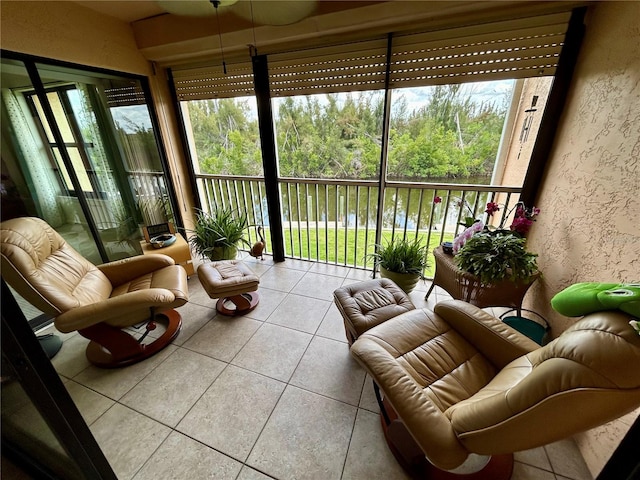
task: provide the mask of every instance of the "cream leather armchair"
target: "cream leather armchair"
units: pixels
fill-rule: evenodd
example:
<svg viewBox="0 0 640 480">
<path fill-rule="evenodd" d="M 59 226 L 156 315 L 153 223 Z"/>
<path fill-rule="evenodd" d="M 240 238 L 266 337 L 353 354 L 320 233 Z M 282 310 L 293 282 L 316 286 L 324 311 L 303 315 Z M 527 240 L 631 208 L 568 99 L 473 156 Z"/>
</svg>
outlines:
<svg viewBox="0 0 640 480">
<path fill-rule="evenodd" d="M 27 217 L 10 220 L 0 223 L 2 278 L 24 298 L 43 312 L 54 316 L 56 329 L 64 333 L 76 331 L 90 340 L 86 353 L 87 357 L 93 364 L 103 367 L 120 367 L 140 361 L 156 353 L 166 346 L 178 335 L 181 325 L 180 315 L 173 309 L 188 302 L 187 276 L 184 269 L 174 264 L 173 259 L 164 255 L 145 255 L 96 266 L 86 260 L 44 221 L 38 218 Z M 148 320 L 145 333 L 138 339 L 123 329 Z M 156 339 L 144 344 L 147 333 L 156 328 L 156 321 L 164 323 L 167 329 Z"/>
<path fill-rule="evenodd" d="M 400 315 L 364 333 L 352 346 L 351 352 L 370 374 L 385 396 L 382 401 L 385 436 L 397 459 L 410 470 L 422 472 L 437 469 L 459 472 L 476 461 L 470 470 L 479 470 L 494 456 L 485 469 L 495 469 L 484 478 L 510 478 L 513 462 L 511 453 L 548 444 L 612 420 L 640 406 L 640 338 L 629 325 L 630 316 L 612 311 L 591 314 L 578 321 L 552 342 L 542 347 L 478 308 L 461 301 L 448 301 L 436 305 L 435 311 L 415 310 Z"/>
</svg>

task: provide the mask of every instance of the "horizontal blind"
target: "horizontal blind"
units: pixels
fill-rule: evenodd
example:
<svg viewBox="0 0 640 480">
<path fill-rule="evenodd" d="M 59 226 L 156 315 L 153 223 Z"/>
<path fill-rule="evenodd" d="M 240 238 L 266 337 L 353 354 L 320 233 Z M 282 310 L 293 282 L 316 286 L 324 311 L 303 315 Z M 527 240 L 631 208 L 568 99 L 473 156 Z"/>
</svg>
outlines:
<svg viewBox="0 0 640 480">
<path fill-rule="evenodd" d="M 104 88 L 104 92 L 106 97 L 108 107 L 110 108 L 114 107 L 138 105 L 145 104 L 146 100 L 144 92 L 138 82 L 133 83 L 129 85 L 114 85 Z"/>
<path fill-rule="evenodd" d="M 445 84 L 554 75 L 570 17 L 570 12 L 539 16 L 438 31 L 396 36 L 392 41 L 390 88 L 397 88 L 441 84 Z"/>
<path fill-rule="evenodd" d="M 396 88 L 554 75 L 571 12 L 552 14 L 486 23 L 455 28 L 408 34 L 393 34 L 390 62 L 390 88 Z M 387 56 L 387 38 L 378 39 L 268 55 L 270 88 L 272 97 L 384 89 Z M 254 95 L 252 63 L 244 60 L 237 63 L 227 63 L 226 75 L 221 64 L 210 66 L 172 70 L 175 88 L 179 100 L 191 100 L 245 96 Z"/>
<path fill-rule="evenodd" d="M 383 89 L 385 84 L 387 39 L 376 40 L 270 55 L 268 60 L 271 96 L 286 96 Z"/>
<path fill-rule="evenodd" d="M 252 63 L 247 61 L 240 63 L 227 63 L 226 67 L 227 73 L 225 73 L 221 64 L 212 66 L 180 70 L 172 70 L 174 84 L 178 100 L 182 101 L 249 96 L 255 95 L 254 87 Z"/>
</svg>

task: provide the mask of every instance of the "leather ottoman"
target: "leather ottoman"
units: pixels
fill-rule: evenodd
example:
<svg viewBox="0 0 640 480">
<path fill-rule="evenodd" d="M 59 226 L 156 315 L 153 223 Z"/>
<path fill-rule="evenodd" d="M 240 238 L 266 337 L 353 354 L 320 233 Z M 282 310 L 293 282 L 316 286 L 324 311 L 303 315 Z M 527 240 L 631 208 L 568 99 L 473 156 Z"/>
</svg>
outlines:
<svg viewBox="0 0 640 480">
<path fill-rule="evenodd" d="M 218 298 L 216 308 L 219 313 L 232 316 L 246 313 L 254 309 L 259 301 L 258 289 L 259 279 L 244 263 L 234 260 L 207 263 L 200 265 L 197 270 L 198 278 L 210 298 Z M 230 302 L 235 307 L 230 309 Z"/>
<path fill-rule="evenodd" d="M 350 345 L 362 334 L 371 328 L 405 312 L 416 309 L 407 294 L 392 281 L 385 278 L 381 278 L 357 283 L 342 287 L 334 291 L 334 300 L 344 320 L 346 337 Z"/>
</svg>

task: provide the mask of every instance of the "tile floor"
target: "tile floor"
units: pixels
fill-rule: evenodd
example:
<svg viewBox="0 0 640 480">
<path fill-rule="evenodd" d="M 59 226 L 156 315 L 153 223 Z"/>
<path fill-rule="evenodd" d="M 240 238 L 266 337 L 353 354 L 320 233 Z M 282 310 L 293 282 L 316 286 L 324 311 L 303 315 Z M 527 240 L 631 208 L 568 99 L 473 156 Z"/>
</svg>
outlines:
<svg viewBox="0 0 640 480">
<path fill-rule="evenodd" d="M 64 347 L 52 361 L 120 480 L 202 479 L 206 478 L 247 480 L 276 479 L 407 479 L 386 446 L 379 423 L 378 409 L 369 378 L 350 356 L 340 316 L 331 298 L 336 287 L 368 278 L 366 271 L 293 260 L 275 264 L 268 258 L 262 261 L 249 257 L 244 260 L 261 278 L 259 307 L 239 319 L 217 316 L 214 306 L 194 276 L 189 280 L 190 302 L 179 309 L 183 318 L 183 329 L 174 343 L 147 361 L 122 369 L 104 370 L 89 365 L 83 353 L 87 340 L 77 334 L 63 335 Z M 573 441 L 569 440 L 517 454 L 513 480 L 580 480 L 592 478 Z M 447 295 L 438 289 L 427 304 L 423 298 L 428 285 L 423 283 L 410 295 L 417 307 L 432 305 Z"/>
</svg>

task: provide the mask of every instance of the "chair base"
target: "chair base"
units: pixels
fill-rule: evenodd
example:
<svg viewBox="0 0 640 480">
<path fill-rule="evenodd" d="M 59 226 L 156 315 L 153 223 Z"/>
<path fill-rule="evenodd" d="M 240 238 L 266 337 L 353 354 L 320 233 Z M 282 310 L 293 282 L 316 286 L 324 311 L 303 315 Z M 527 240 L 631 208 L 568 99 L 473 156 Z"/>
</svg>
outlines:
<svg viewBox="0 0 640 480">
<path fill-rule="evenodd" d="M 384 399 L 383 404 L 390 423 L 387 425 L 384 414 L 380 412 L 380 417 L 384 435 L 388 445 L 395 458 L 412 479 L 419 480 L 510 480 L 514 465 L 513 454 L 498 455 L 492 456 L 488 464 L 480 471 L 469 474 L 456 474 L 439 469 L 429 462 L 420 448 L 415 442 L 406 428 L 390 404 Z"/>
<path fill-rule="evenodd" d="M 223 315 L 232 316 L 243 315 L 253 310 L 259 302 L 259 294 L 256 292 L 248 292 L 242 294 L 218 299 L 216 306 L 216 310 Z M 227 302 L 230 302 L 236 307 L 232 309 L 226 307 Z"/>
<path fill-rule="evenodd" d="M 78 331 L 81 335 L 91 340 L 86 350 L 86 357 L 93 365 L 104 368 L 117 368 L 127 366 L 141 361 L 157 353 L 170 344 L 177 336 L 181 328 L 181 316 L 176 310 L 167 310 L 156 313 L 154 322 L 166 323 L 166 331 L 151 343 L 145 344 L 140 343 L 133 336 L 119 328 L 102 323 Z"/>
</svg>

